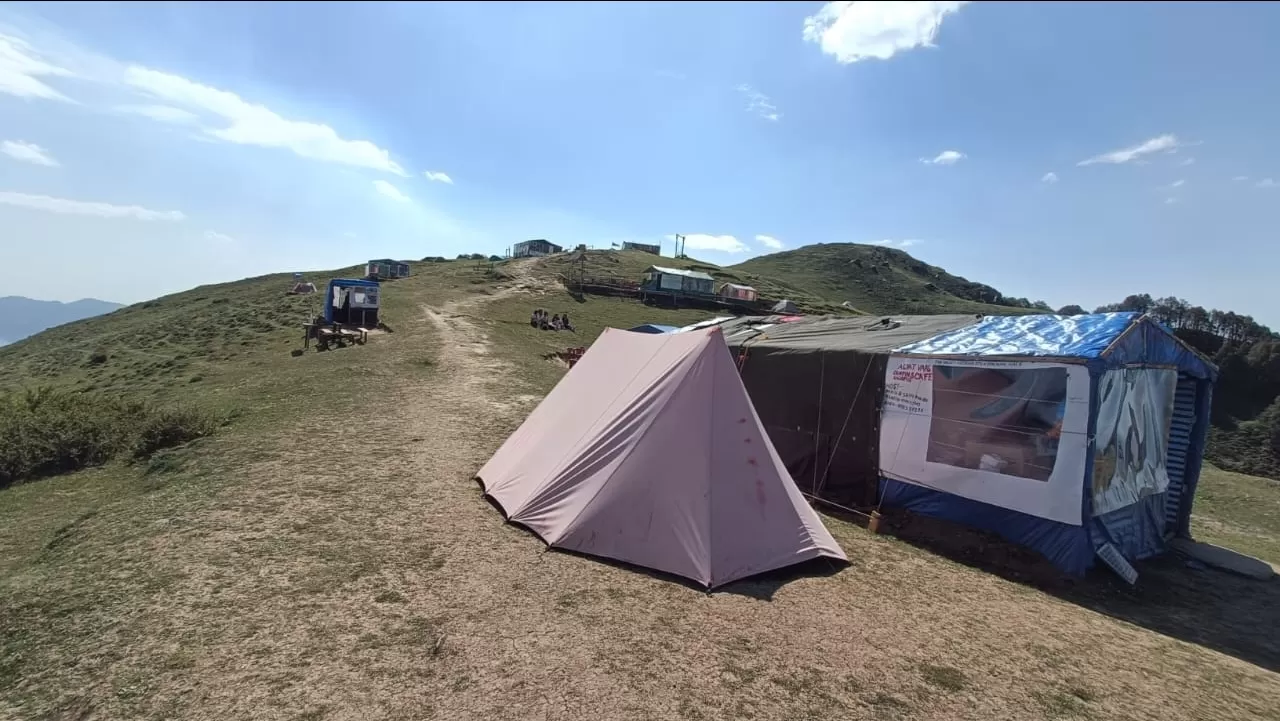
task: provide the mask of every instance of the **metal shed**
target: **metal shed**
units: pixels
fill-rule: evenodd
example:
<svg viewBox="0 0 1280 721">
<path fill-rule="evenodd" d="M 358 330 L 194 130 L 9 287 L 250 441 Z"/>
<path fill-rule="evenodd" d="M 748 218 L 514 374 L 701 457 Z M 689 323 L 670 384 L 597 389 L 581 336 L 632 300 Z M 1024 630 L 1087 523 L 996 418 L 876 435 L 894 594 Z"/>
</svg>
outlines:
<svg viewBox="0 0 1280 721">
<path fill-rule="evenodd" d="M 376 259 L 367 261 L 366 270 L 366 278 L 373 280 L 380 280 L 401 278 L 410 276 L 410 266 L 406 262 L 389 259 Z"/>
<path fill-rule="evenodd" d="M 680 292 L 690 294 L 713 295 L 714 278 L 705 272 L 670 268 L 658 266 L 650 266 L 646 271 L 642 289 L 652 291 Z"/>
</svg>

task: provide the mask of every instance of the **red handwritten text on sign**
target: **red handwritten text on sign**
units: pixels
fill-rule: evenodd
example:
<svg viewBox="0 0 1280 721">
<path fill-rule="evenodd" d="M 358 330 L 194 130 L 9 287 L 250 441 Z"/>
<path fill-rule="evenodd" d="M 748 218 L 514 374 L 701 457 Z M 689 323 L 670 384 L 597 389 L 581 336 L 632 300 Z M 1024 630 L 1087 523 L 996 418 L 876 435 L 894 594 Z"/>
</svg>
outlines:
<svg viewBox="0 0 1280 721">
<path fill-rule="evenodd" d="M 931 364 L 923 363 L 902 363 L 893 370 L 892 375 L 892 380 L 905 382 L 932 381 L 933 375 L 933 368 Z"/>
</svg>

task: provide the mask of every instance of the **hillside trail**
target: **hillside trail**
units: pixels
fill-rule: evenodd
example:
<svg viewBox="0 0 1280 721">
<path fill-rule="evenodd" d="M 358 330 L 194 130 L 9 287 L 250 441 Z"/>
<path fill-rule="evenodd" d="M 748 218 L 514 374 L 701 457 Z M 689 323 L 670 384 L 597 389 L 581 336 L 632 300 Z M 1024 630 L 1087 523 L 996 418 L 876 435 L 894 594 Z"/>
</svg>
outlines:
<svg viewBox="0 0 1280 721">
<path fill-rule="evenodd" d="M 157 520 L 99 560 L 120 576 L 152 578 L 164 588 L 95 631 L 108 651 L 69 656 L 56 679 L 64 707 L 92 711 L 74 718 L 431 719 L 832 719 L 897 717 L 1021 719 L 1045 717 L 1039 695 L 1069 682 L 1097 697 L 1108 718 L 1124 707 L 1152 710 L 1141 718 L 1181 721 L 1203 716 L 1203 706 L 1173 705 L 1168 699 L 1207 698 L 1229 717 L 1260 716 L 1259 704 L 1225 698 L 1213 689 L 1235 686 L 1249 699 L 1276 699 L 1274 675 L 1092 614 L 838 526 L 858 570 L 835 578 L 799 577 L 774 593 L 767 583 L 711 596 L 648 574 L 610 569 L 607 563 L 554 552 L 485 503 L 473 475 L 537 401 L 491 344 L 482 316 L 485 304 L 528 294 L 531 309 L 547 286 L 531 261 L 512 263 L 506 281 L 494 290 L 421 307 L 416 328 L 369 346 L 384 373 L 371 380 L 369 402 L 334 414 L 311 414 L 258 439 L 238 440 L 241 456 L 223 461 L 219 489 L 179 506 L 154 503 Z M 921 676 L 921 663 L 942 664 L 975 686 L 945 694 Z M 945 602 L 921 603 L 919 588 L 945 589 Z M 432 362 L 406 371 L 427 347 Z"/>
<path fill-rule="evenodd" d="M 227 466 L 228 489 L 174 525 L 183 534 L 183 543 L 159 542 L 146 549 L 150 564 L 173 570 L 179 580 L 138 618 L 140 632 L 118 677 L 146 673 L 153 690 L 147 708 L 191 718 L 293 718 L 315 712 L 315 718 L 515 718 L 537 707 L 539 717 L 565 718 L 567 709 L 549 710 L 548 695 L 564 695 L 572 679 L 591 678 L 597 654 L 629 653 L 609 643 L 583 651 L 578 626 L 562 624 L 564 581 L 546 571 L 568 561 L 538 553 L 539 541 L 504 522 L 472 480 L 479 467 L 540 398 L 510 379 L 511 365 L 496 355 L 479 316 L 485 304 L 526 293 L 533 300 L 551 286 L 533 274 L 534 261 L 510 264 L 506 283 L 492 291 L 420 307 L 433 362 L 423 374 L 390 373 L 366 410 L 354 418 L 308 417 L 257 442 L 253 460 Z M 420 350 L 418 334 L 408 334 L 382 350 L 390 367 Z M 142 709 L 120 709 L 105 688 L 107 699 L 94 692 L 84 700 L 113 716 L 128 716 Z M 551 653 L 563 658 L 549 670 L 540 660 Z M 607 694 L 589 702 L 600 712 L 608 708 Z M 174 651 L 195 643 L 199 652 Z"/>
<path fill-rule="evenodd" d="M 422 312 L 434 328 L 437 362 L 444 374 L 435 388 L 436 400 L 445 406 L 443 417 L 412 412 L 411 425 L 424 432 L 435 432 L 441 421 L 458 420 L 450 417 L 476 403 L 482 403 L 505 415 L 537 398 L 530 395 L 513 395 L 502 387 L 504 377 L 509 375 L 511 365 L 492 356 L 491 345 L 486 333 L 476 324 L 474 313 L 485 304 L 520 294 L 535 294 L 550 291 L 552 283 L 532 273 L 537 259 L 510 263 L 505 270 L 513 281 L 491 294 L 479 294 L 449 301 L 437 307 L 422 305 Z M 468 423 L 476 418 L 474 412 L 467 412 L 465 418 Z"/>
</svg>

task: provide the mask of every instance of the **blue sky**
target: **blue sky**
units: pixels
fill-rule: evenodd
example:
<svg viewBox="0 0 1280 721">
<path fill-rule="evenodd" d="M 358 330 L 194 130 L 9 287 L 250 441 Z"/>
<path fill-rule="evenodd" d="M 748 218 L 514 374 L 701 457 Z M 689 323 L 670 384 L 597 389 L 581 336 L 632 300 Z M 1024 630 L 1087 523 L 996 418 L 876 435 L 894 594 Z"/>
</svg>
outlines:
<svg viewBox="0 0 1280 721">
<path fill-rule="evenodd" d="M 279 271 L 336 267 L 368 259 L 501 251 L 518 240 L 542 236 L 564 245 L 658 240 L 683 232 L 690 254 L 727 265 L 761 253 L 819 242 L 883 242 L 1012 295 L 1093 306 L 1136 292 L 1179 295 L 1199 304 L 1244 312 L 1280 328 L 1273 278 L 1280 263 L 1280 44 L 1280 6 L 1260 4 L 713 3 L 625 4 L 35 4 L 9 3 L 0 14 L 0 293 L 69 300 L 85 296 L 131 302 L 196 285 Z"/>
</svg>

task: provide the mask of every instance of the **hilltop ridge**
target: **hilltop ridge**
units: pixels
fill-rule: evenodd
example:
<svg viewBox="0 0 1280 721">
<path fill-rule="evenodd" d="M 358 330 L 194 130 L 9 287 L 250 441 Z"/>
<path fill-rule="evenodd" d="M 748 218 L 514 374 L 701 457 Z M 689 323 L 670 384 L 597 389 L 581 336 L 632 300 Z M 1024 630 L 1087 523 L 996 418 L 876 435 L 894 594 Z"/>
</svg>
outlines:
<svg viewBox="0 0 1280 721">
<path fill-rule="evenodd" d="M 835 303 L 847 302 L 865 311 L 879 313 L 914 313 L 971 312 L 989 314 L 1009 314 L 1026 312 L 1031 309 L 1037 312 L 1053 312 L 1048 306 L 1037 306 L 1024 299 L 1007 297 L 991 286 L 948 273 L 945 269 L 924 262 L 897 248 L 851 243 L 810 245 L 753 258 L 727 268 L 731 271 L 757 277 L 765 277 L 806 289 L 811 293 Z"/>
</svg>

